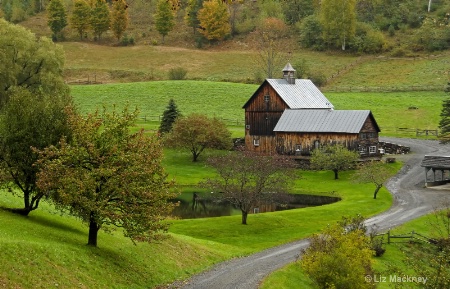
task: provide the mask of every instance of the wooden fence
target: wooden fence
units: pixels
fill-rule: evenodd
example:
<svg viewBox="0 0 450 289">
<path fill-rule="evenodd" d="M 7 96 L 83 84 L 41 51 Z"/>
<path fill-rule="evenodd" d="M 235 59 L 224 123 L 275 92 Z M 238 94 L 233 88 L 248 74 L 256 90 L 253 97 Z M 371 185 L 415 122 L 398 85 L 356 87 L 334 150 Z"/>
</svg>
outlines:
<svg viewBox="0 0 450 289">
<path fill-rule="evenodd" d="M 245 120 L 243 119 L 219 118 L 218 119 L 222 121 L 227 125 L 234 126 L 241 126 L 243 127 L 245 123 Z M 161 122 L 162 118 L 162 115 L 141 115 L 140 114 L 139 119 L 145 122 Z"/>
<path fill-rule="evenodd" d="M 387 244 L 396 243 L 407 243 L 417 241 L 426 243 L 431 244 L 436 244 L 436 240 L 423 235 L 414 231 L 409 232 L 411 233 L 400 235 L 392 235 L 390 230 L 386 233 L 376 234 L 376 237 L 381 236 L 387 236 Z"/>
</svg>

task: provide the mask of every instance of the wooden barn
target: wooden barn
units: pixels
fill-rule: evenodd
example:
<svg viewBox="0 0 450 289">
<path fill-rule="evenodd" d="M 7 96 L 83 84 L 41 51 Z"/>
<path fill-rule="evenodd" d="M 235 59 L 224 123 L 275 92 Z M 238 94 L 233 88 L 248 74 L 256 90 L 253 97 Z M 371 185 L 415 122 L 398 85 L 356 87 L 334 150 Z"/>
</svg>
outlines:
<svg viewBox="0 0 450 289">
<path fill-rule="evenodd" d="M 351 110 L 347 111 L 335 110 L 331 103 L 309 79 L 295 79 L 295 71 L 289 63 L 283 68 L 283 79 L 266 79 L 246 103 L 243 107 L 245 111 L 245 146 L 247 150 L 268 154 L 281 154 L 303 156 L 309 155 L 311 150 L 322 145 L 339 143 L 345 145 L 348 149 L 358 150 L 362 156 L 374 156 L 379 154 L 378 139 L 379 128 L 371 112 L 367 110 L 361 111 Z"/>
</svg>

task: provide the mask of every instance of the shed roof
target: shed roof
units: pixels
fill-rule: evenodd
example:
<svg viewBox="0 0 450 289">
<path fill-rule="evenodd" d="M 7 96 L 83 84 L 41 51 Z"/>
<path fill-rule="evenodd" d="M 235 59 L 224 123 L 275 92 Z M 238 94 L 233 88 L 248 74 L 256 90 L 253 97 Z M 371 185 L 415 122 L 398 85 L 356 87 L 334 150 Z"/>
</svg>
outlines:
<svg viewBox="0 0 450 289">
<path fill-rule="evenodd" d="M 275 132 L 323 132 L 346 133 L 359 133 L 368 117 L 370 117 L 374 123 L 377 131 L 380 131 L 378 126 L 370 110 L 304 110 L 286 109 L 274 129 Z"/>
<path fill-rule="evenodd" d="M 450 156 L 425 156 L 423 160 L 422 161 L 421 166 L 424 167 L 439 169 L 450 169 Z"/>
<path fill-rule="evenodd" d="M 330 109 L 334 107 L 331 103 L 312 82 L 310 79 L 296 79 L 294 84 L 290 84 L 284 79 L 266 79 L 263 83 L 252 96 L 243 107 L 244 109 L 249 103 L 258 93 L 261 88 L 267 83 L 273 88 L 290 109 Z"/>
</svg>

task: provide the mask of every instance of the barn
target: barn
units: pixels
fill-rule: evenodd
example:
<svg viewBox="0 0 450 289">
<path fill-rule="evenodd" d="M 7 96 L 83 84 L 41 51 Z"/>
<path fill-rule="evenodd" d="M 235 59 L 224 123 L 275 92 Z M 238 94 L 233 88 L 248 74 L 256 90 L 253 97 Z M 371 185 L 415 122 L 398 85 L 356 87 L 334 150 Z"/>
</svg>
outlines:
<svg viewBox="0 0 450 289">
<path fill-rule="evenodd" d="M 295 70 L 289 63 L 283 68 L 283 79 L 266 79 L 246 103 L 243 107 L 245 111 L 245 149 L 265 154 L 280 154 L 296 156 L 308 156 L 313 149 L 328 144 L 342 144 L 350 149 L 359 151 L 362 157 L 371 156 L 379 156 L 378 137 L 380 129 L 371 111 L 367 110 L 334 110 L 334 106 L 309 79 L 295 79 Z"/>
</svg>

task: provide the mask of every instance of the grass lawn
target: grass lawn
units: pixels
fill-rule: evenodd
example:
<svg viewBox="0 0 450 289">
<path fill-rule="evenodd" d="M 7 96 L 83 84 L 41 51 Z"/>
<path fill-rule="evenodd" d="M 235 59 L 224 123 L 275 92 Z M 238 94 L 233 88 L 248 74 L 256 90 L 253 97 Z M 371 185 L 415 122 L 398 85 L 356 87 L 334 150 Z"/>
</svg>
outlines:
<svg viewBox="0 0 450 289">
<path fill-rule="evenodd" d="M 355 185 L 350 180 L 351 172 L 342 172 L 339 180 L 333 180 L 333 172 L 315 172 L 301 171 L 302 178 L 296 182 L 294 192 L 339 195 L 343 200 L 329 205 L 269 213 L 249 215 L 248 225 L 240 225 L 240 215 L 235 216 L 216 218 L 193 219 L 179 220 L 175 221 L 169 231 L 176 234 L 186 235 L 196 239 L 207 240 L 218 243 L 232 246 L 243 255 L 262 250 L 276 245 L 303 238 L 317 232 L 331 222 L 341 219 L 342 216 L 359 214 L 368 217 L 389 208 L 392 202 L 392 197 L 384 188 L 379 198 L 375 200 L 371 197 L 374 189 L 373 185 Z M 394 172 L 399 168 L 400 164 L 396 163 L 391 167 Z"/>
<path fill-rule="evenodd" d="M 304 192 L 323 193 L 334 191 L 344 199 L 335 204 L 318 207 L 253 215 L 249 215 L 248 226 L 240 225 L 240 216 L 183 220 L 173 220 L 167 239 L 149 244 L 139 244 L 135 246 L 118 231 L 110 235 L 100 231 L 98 248 L 86 247 L 88 228 L 75 218 L 57 213 L 49 204 L 42 203 L 40 209 L 31 213 L 29 217 L 22 217 L 0 209 L 2 224 L 0 232 L 0 255 L 2 259 L 0 266 L 0 283 L 10 287 L 28 288 L 71 287 L 75 284 L 82 288 L 103 288 L 107 287 L 128 288 L 132 284 L 134 288 L 149 288 L 178 279 L 185 279 L 190 275 L 205 269 L 213 264 L 233 257 L 245 255 L 266 248 L 310 235 L 343 215 L 360 213 L 369 216 L 387 209 L 393 200 L 386 190 L 381 191 L 377 200 L 372 199 L 372 185 L 358 185 L 358 190 L 349 180 L 351 172 L 342 173 L 340 180 L 334 181 L 332 172 L 301 172 L 303 179 L 297 181 L 294 193 Z M 168 151 L 164 161 L 168 172 L 182 185 L 191 187 L 204 177 L 212 174 L 211 170 L 205 166 L 203 161 L 192 163 L 187 153 L 178 154 L 174 151 Z M 21 207 L 21 199 L 1 190 L 0 195 L 0 207 Z M 400 164 L 393 164 L 392 169 L 397 170 Z"/>
</svg>

